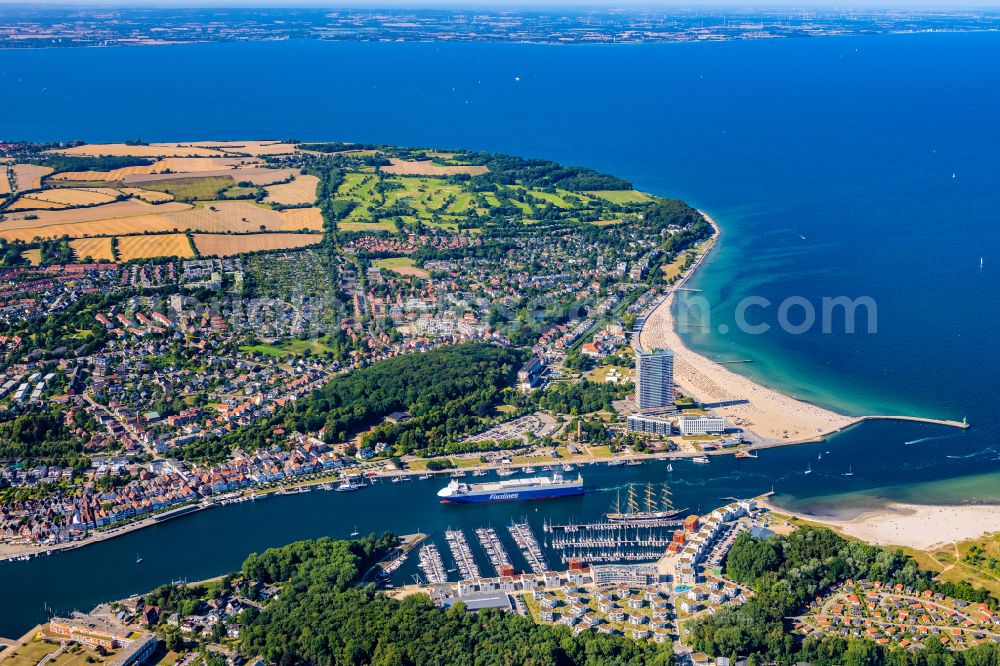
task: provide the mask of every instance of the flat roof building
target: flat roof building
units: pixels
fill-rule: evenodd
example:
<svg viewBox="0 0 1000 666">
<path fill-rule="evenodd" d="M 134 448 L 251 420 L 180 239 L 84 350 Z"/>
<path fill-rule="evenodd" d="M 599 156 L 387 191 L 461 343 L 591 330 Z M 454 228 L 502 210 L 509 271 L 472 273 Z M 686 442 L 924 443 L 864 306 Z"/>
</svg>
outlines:
<svg viewBox="0 0 1000 666">
<path fill-rule="evenodd" d="M 655 349 L 648 352 L 636 351 L 636 403 L 640 411 L 674 409 L 674 356 L 672 351 L 668 349 Z"/>
</svg>

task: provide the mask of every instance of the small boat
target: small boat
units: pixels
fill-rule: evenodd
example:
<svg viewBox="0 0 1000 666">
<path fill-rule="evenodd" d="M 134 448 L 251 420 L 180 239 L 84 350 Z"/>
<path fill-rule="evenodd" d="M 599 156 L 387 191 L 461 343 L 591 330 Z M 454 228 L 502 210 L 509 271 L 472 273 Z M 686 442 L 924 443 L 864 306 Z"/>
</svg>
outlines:
<svg viewBox="0 0 1000 666">
<path fill-rule="evenodd" d="M 823 454 L 821 452 L 818 456 L 818 460 L 822 460 L 822 458 Z"/>
<path fill-rule="evenodd" d="M 467 474 L 463 471 L 455 471 L 450 474 L 450 477 L 455 478 L 461 478 L 465 476 Z"/>
<path fill-rule="evenodd" d="M 345 480 L 340 483 L 335 489 L 336 492 L 345 492 L 356 491 L 360 489 L 365 486 L 362 484 L 355 484 L 349 480 Z"/>
<path fill-rule="evenodd" d="M 143 562 L 143 558 L 137 553 L 136 564 L 137 565 L 141 564 Z"/>
<path fill-rule="evenodd" d="M 409 475 L 403 475 L 399 477 L 402 482 L 407 482 L 412 481 L 412 477 Z"/>
<path fill-rule="evenodd" d="M 476 477 L 482 477 L 487 475 L 487 472 L 484 470 L 477 470 L 473 472 L 473 476 Z"/>
<path fill-rule="evenodd" d="M 606 464 L 609 466 L 618 466 L 626 464 L 626 460 L 617 459 L 615 460 L 610 461 Z"/>
<path fill-rule="evenodd" d="M 849 466 L 849 470 L 842 475 L 846 477 L 851 477 L 854 475 L 852 466 Z"/>
<path fill-rule="evenodd" d="M 692 463 L 705 464 L 710 463 L 709 456 L 699 456 L 692 458 Z"/>
<path fill-rule="evenodd" d="M 358 530 L 356 524 L 354 528 L 354 529 L 350 534 L 351 537 L 356 537 L 360 535 L 360 533 Z"/>
<path fill-rule="evenodd" d="M 633 460 L 629 460 L 626 464 L 628 466 L 641 466 L 643 463 L 643 461 L 636 459 L 631 459 Z"/>
<path fill-rule="evenodd" d="M 562 465 L 563 472 L 570 472 L 574 471 L 574 467 L 570 464 L 566 464 Z"/>
<path fill-rule="evenodd" d="M 517 471 L 510 468 L 502 467 L 497 470 L 497 475 L 501 477 L 508 477 L 513 475 L 517 473 Z"/>
<path fill-rule="evenodd" d="M 672 463 L 668 463 L 666 469 L 667 472 L 672 472 L 673 470 Z"/>
<path fill-rule="evenodd" d="M 536 469 L 534 467 L 530 466 L 523 469 L 524 473 L 530 474 L 535 473 Z"/>
<path fill-rule="evenodd" d="M 424 474 L 419 475 L 418 479 L 421 480 L 425 480 L 429 479 L 433 476 L 432 475 L 428 473 L 424 473 Z"/>
<path fill-rule="evenodd" d="M 392 483 L 400 483 L 401 481 L 401 477 L 397 476 L 394 476 L 391 480 Z"/>
<path fill-rule="evenodd" d="M 807 465 L 807 469 L 805 470 L 804 474 L 808 475 L 812 473 L 811 465 Z"/>
</svg>

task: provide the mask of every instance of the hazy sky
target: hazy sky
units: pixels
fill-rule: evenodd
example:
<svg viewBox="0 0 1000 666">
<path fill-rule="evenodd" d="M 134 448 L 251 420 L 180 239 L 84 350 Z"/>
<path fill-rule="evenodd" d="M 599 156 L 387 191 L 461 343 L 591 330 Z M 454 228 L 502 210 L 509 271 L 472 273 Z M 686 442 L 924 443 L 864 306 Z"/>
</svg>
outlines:
<svg viewBox="0 0 1000 666">
<path fill-rule="evenodd" d="M 508 0 L 501 2 L 494 0 L 346 0 L 342 2 L 327 0 L 102 0 L 90 3 L 72 0 L 0 0 L 0 5 L 28 5 L 41 8 L 46 5 L 75 6 L 92 8 L 109 7 L 196 7 L 201 8 L 224 7 L 298 7 L 319 8 L 326 7 L 389 8 L 393 7 L 410 8 L 482 8 L 501 9 L 505 7 L 523 9 L 529 8 L 541 10 L 553 8 L 632 8 L 653 9 L 716 8 L 821 7 L 845 9 L 856 8 L 905 8 L 924 9 L 932 7 L 953 8 L 1000 8 L 1000 0 L 851 0 L 847 2 L 833 2 L 829 0 L 769 0 L 742 2 L 711 0 L 679 0 L 673 3 L 660 0 L 628 0 L 619 4 L 605 0 Z"/>
</svg>

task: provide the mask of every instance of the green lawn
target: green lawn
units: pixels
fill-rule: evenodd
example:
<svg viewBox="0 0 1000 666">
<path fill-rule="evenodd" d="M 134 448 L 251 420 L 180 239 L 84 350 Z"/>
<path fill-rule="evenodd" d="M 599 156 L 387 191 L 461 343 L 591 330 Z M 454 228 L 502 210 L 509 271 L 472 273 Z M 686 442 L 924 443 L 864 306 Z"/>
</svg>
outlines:
<svg viewBox="0 0 1000 666">
<path fill-rule="evenodd" d="M 384 220 L 377 222 L 363 222 L 341 221 L 337 222 L 337 228 L 342 231 L 385 231 L 396 232 L 396 225 L 390 220 Z"/>
<path fill-rule="evenodd" d="M 314 355 L 334 351 L 324 343 L 322 338 L 305 340 L 292 339 L 270 344 L 242 345 L 240 350 L 249 353 L 259 353 L 278 358 L 293 355 L 299 356 L 308 350 Z"/>
<path fill-rule="evenodd" d="M 392 257 L 372 261 L 372 266 L 384 269 L 392 270 L 404 275 L 414 275 L 425 278 L 430 276 L 428 272 L 415 266 L 415 261 L 407 257 Z"/>
<path fill-rule="evenodd" d="M 651 201 L 652 199 L 648 194 L 634 190 L 601 190 L 597 191 L 588 191 L 585 193 L 617 204 L 640 203 Z"/>
<path fill-rule="evenodd" d="M 217 198 L 219 191 L 233 187 L 236 183 L 231 176 L 208 176 L 206 177 L 182 178 L 151 181 L 140 183 L 143 189 L 170 193 L 178 199 L 213 200 Z"/>
</svg>

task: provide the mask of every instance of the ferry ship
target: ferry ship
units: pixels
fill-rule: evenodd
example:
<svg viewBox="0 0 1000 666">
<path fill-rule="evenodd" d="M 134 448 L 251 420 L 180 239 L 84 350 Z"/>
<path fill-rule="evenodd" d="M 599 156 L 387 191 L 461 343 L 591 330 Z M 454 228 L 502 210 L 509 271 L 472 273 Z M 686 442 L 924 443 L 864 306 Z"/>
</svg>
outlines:
<svg viewBox="0 0 1000 666">
<path fill-rule="evenodd" d="M 582 475 L 578 475 L 576 479 L 565 479 L 559 472 L 549 476 L 504 480 L 493 482 L 468 484 L 456 481 L 452 481 L 437 493 L 443 503 L 472 503 L 545 499 L 580 495 L 584 493 Z"/>
</svg>

